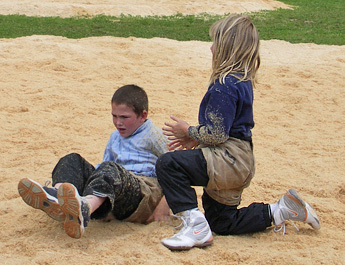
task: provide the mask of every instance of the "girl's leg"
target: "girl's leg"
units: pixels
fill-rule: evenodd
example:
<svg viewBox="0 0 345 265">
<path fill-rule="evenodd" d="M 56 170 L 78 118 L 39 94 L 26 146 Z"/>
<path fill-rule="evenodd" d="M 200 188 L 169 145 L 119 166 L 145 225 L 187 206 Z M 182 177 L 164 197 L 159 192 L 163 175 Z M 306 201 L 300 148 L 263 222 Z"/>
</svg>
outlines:
<svg viewBox="0 0 345 265">
<path fill-rule="evenodd" d="M 230 206 L 222 204 L 214 200 L 204 191 L 202 198 L 203 206 L 205 213 L 206 218 L 213 232 L 222 235 L 233 235 L 238 234 L 251 233 L 265 230 L 266 228 L 271 226 L 271 218 L 269 212 L 269 205 L 262 203 L 253 203 L 247 207 L 245 207 L 238 209 L 237 206 Z"/>
<path fill-rule="evenodd" d="M 180 231 L 170 238 L 166 238 L 161 241 L 163 245 L 172 250 L 186 250 L 195 247 L 205 247 L 213 244 L 213 238 L 211 230 L 205 216 L 197 208 L 197 197 L 195 191 L 191 186 L 207 186 L 209 179 L 207 173 L 207 166 L 202 151 L 199 149 L 192 150 L 176 151 L 162 155 L 157 161 L 156 168 L 157 177 L 167 201 L 174 214 L 178 213 L 183 222 L 183 226 Z"/>
<path fill-rule="evenodd" d="M 136 177 L 119 165 L 113 162 L 103 162 L 91 175 L 87 182 L 82 195 L 88 197 L 92 195 L 102 198 L 98 201 L 94 201 L 92 218 L 101 219 L 106 217 L 111 210 L 116 219 L 122 220 L 130 216 L 137 208 L 142 198 L 140 186 L 138 179 Z M 105 200 L 102 204 L 100 200 Z M 95 209 L 98 205 L 99 207 Z"/>
<path fill-rule="evenodd" d="M 87 181 L 95 169 L 91 164 L 78 154 L 73 153 L 61 158 L 55 167 L 52 173 L 52 185 L 58 187 L 56 184 L 63 183 L 67 182 L 73 184 L 81 195 L 83 194 L 84 188 Z"/>
<path fill-rule="evenodd" d="M 208 181 L 209 179 L 207 173 L 207 165 L 202 152 L 199 148 L 194 150 L 190 150 L 176 151 L 163 154 L 157 161 L 156 168 L 157 178 L 162 188 L 167 201 L 174 214 L 177 213 L 192 209 L 197 208 L 197 197 L 195 191 L 191 186 L 207 186 Z"/>
</svg>

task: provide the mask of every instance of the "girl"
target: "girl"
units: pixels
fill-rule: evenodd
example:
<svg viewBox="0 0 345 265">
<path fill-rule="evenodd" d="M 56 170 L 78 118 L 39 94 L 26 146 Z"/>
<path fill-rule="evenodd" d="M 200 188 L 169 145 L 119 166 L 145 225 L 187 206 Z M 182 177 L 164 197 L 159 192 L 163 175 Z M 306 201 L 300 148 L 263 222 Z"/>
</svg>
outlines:
<svg viewBox="0 0 345 265">
<path fill-rule="evenodd" d="M 212 73 L 210 78 L 209 87 L 200 105 L 199 114 L 199 125 L 191 126 L 186 122 L 171 115 L 173 123 L 165 123 L 164 134 L 168 136 L 170 141 L 169 148 L 177 151 L 167 153 L 160 157 L 156 164 L 157 177 L 165 195 L 167 202 L 174 214 L 178 214 L 183 221 L 183 228 L 172 237 L 162 240 L 162 244 L 171 249 L 189 249 L 193 247 L 204 247 L 212 244 L 213 240 L 211 229 L 216 233 L 224 235 L 250 233 L 263 230 L 270 226 L 273 221 L 276 226 L 284 224 L 285 220 L 289 219 L 308 222 L 316 229 L 320 228 L 319 220 L 311 207 L 301 199 L 295 191 L 291 190 L 278 202 L 272 205 L 261 203 L 254 203 L 247 207 L 238 209 L 243 189 L 249 186 L 250 182 L 254 175 L 255 168 L 251 130 L 254 126 L 253 113 L 253 85 L 257 71 L 260 65 L 259 46 L 259 36 L 256 28 L 252 23 L 249 17 L 235 15 L 224 18 L 212 25 L 210 29 L 210 35 L 213 40 L 211 50 L 213 55 L 212 62 Z M 202 201 L 205 212 L 205 216 L 198 209 L 196 191 L 190 186 L 204 186 Z"/>
</svg>

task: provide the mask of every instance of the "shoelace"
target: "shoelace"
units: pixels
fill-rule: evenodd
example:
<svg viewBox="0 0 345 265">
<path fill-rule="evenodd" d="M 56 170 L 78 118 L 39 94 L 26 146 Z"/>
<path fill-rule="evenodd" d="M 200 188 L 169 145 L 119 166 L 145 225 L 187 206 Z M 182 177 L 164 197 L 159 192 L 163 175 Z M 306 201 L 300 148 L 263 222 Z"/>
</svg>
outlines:
<svg viewBox="0 0 345 265">
<path fill-rule="evenodd" d="M 187 219 L 190 217 L 181 216 L 172 214 L 171 216 L 177 219 L 181 220 L 181 223 L 177 226 L 173 228 L 176 230 L 180 230 L 178 229 L 182 228 L 181 230 L 188 225 Z"/>
<path fill-rule="evenodd" d="M 280 228 L 277 224 L 276 227 L 275 225 L 274 232 L 278 232 L 277 233 L 281 231 L 282 229 L 283 231 L 283 236 L 285 235 L 286 229 L 285 220 L 280 226 Z M 297 229 L 295 230 L 299 231 L 299 229 L 295 224 L 293 221 L 289 220 L 288 221 Z"/>
<path fill-rule="evenodd" d="M 49 186 L 51 183 L 51 181 L 50 180 L 46 180 L 44 186 L 49 187 Z"/>
</svg>

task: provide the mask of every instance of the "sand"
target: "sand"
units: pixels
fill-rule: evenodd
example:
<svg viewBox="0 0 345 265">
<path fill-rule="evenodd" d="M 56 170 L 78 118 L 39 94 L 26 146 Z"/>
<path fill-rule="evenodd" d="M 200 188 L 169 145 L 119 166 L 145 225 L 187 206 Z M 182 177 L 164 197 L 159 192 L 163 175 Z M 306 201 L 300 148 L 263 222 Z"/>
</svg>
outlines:
<svg viewBox="0 0 345 265">
<path fill-rule="evenodd" d="M 161 127 L 171 113 L 196 125 L 199 104 L 206 90 L 211 64 L 210 42 L 181 42 L 159 38 L 148 39 L 103 37 L 74 40 L 61 37 L 47 36 L 32 36 L 15 39 L 0 39 L 1 94 L 0 113 L 0 207 L 1 225 L 0 264 L 345 264 L 345 182 L 344 178 L 345 136 L 344 122 L 345 110 L 345 46 L 332 46 L 309 44 L 296 44 L 275 40 L 261 42 L 262 65 L 259 72 L 259 82 L 255 89 L 255 106 L 254 150 L 257 168 L 256 174 L 250 186 L 243 194 L 242 207 L 254 202 L 274 203 L 290 188 L 294 188 L 316 209 L 322 224 L 321 230 L 315 231 L 303 223 L 297 223 L 300 231 L 288 224 L 285 236 L 270 229 L 260 233 L 237 236 L 215 236 L 213 246 L 205 249 L 195 249 L 185 252 L 172 252 L 160 244 L 160 239 L 174 234 L 174 227 L 167 223 L 135 224 L 113 220 L 109 222 L 91 221 L 84 236 L 78 240 L 70 238 L 64 233 L 63 225 L 49 218 L 42 212 L 25 205 L 17 191 L 17 182 L 25 176 L 43 183 L 51 177 L 51 172 L 60 157 L 76 151 L 93 164 L 100 162 L 109 136 L 114 129 L 110 112 L 110 99 L 115 89 L 125 84 L 134 83 L 146 88 L 150 99 L 149 117 Z M 58 12 L 53 14 L 53 3 L 69 11 L 74 5 L 64 1 L 7 1 L 8 12 L 32 15 L 62 15 Z M 147 14 L 207 11 L 210 0 L 185 3 L 181 1 L 157 1 L 147 9 Z M 110 14 L 119 1 L 73 1 L 78 4 L 89 7 L 88 11 L 98 9 Z M 276 7 L 277 2 L 266 1 L 248 2 L 247 10 L 253 7 Z M 129 0 L 127 8 L 123 2 L 118 8 L 134 14 L 143 14 L 144 8 L 133 7 Z M 230 5 L 240 5 L 238 1 L 226 1 Z M 151 1 L 141 1 L 138 6 L 147 4 Z M 196 188 L 200 199 L 201 189 Z M 157 8 L 163 3 L 165 8 Z"/>
<path fill-rule="evenodd" d="M 190 1 L 180 0 L 129 0 L 125 1 L 117 0 L 94 0 L 90 1 L 82 0 L 76 0 L 72 1 L 68 0 L 2 0 L 0 4 L 0 14 L 24 14 L 30 16 L 54 16 L 67 17 L 85 15 L 98 15 L 100 14 L 117 16 L 121 14 L 147 16 L 152 15 L 174 15 L 178 13 L 185 14 L 197 14 L 204 13 L 215 14 L 238 13 L 249 12 L 263 10 L 272 10 L 278 8 L 289 8 L 289 6 L 281 2 L 270 0 L 233 0 L 229 1 L 217 0 L 204 0 L 200 1 L 194 0 Z"/>
</svg>

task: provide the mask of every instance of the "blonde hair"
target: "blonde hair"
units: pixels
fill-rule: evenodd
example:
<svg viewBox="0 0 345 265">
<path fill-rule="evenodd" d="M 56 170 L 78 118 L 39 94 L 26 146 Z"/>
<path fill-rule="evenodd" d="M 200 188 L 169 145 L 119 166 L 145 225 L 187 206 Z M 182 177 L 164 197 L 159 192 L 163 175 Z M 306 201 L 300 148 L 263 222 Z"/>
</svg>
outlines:
<svg viewBox="0 0 345 265">
<path fill-rule="evenodd" d="M 249 80 L 254 83 L 256 73 L 260 65 L 259 46 L 259 36 L 256 28 L 249 17 L 237 15 L 231 15 L 213 24 L 210 29 L 209 34 L 213 41 L 212 73 L 210 79 L 210 85 L 218 79 L 221 84 L 223 84 L 227 75 L 231 75 L 237 78 L 241 81 L 245 81 Z"/>
</svg>

